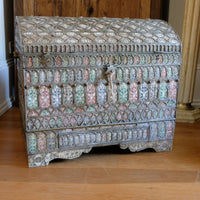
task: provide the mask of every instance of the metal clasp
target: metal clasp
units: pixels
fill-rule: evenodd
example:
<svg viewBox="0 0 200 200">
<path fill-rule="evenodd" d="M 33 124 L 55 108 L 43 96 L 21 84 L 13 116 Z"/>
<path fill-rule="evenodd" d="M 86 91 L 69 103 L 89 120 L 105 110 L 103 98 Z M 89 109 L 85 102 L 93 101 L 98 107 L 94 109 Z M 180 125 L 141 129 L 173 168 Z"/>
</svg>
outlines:
<svg viewBox="0 0 200 200">
<path fill-rule="evenodd" d="M 114 100 L 114 94 L 113 81 L 113 77 L 115 73 L 115 69 L 117 68 L 117 65 L 106 65 L 107 68 L 105 73 L 107 76 L 107 78 L 109 82 L 110 90 L 110 94 L 109 98 L 112 103 Z"/>
</svg>

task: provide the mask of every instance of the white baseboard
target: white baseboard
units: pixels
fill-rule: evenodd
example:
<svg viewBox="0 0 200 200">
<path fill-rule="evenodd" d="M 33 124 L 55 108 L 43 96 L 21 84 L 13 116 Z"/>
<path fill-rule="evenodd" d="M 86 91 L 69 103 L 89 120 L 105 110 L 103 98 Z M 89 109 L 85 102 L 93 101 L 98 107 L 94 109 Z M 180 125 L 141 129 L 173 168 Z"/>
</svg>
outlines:
<svg viewBox="0 0 200 200">
<path fill-rule="evenodd" d="M 6 60 L 0 60 L 0 71 L 2 69 L 9 68 L 14 66 L 14 59 L 13 58 L 9 58 Z"/>
<path fill-rule="evenodd" d="M 1 94 L 0 101 L 0 116 L 5 113 L 8 109 L 12 107 L 12 104 L 14 100 L 14 94 L 11 94 L 10 90 L 10 86 L 11 82 L 9 79 L 10 78 L 9 74 L 11 69 L 12 71 L 14 67 L 14 63 L 12 58 L 5 60 L 0 60 L 0 74 L 1 78 L 0 83 L 0 96 Z"/>
<path fill-rule="evenodd" d="M 192 103 L 192 106 L 199 107 L 200 109 L 200 99 L 194 99 Z"/>
<path fill-rule="evenodd" d="M 14 99 L 10 98 L 6 100 L 2 103 L 1 102 L 0 109 L 0 116 L 4 114 L 6 111 L 12 107 L 13 100 Z"/>
</svg>

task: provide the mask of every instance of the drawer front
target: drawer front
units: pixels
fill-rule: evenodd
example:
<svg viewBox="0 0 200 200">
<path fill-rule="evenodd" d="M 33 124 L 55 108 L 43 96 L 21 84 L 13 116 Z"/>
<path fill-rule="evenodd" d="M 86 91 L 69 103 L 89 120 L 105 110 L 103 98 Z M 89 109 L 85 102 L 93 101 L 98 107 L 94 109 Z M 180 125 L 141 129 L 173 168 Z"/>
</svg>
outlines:
<svg viewBox="0 0 200 200">
<path fill-rule="evenodd" d="M 74 129 L 73 131 L 69 129 L 49 131 L 33 132 L 27 134 L 28 153 L 31 154 L 41 153 L 55 151 L 60 151 L 68 149 L 85 148 L 97 146 L 102 146 L 116 144 L 120 144 L 124 142 L 139 142 L 164 141 L 173 139 L 175 123 L 174 121 L 165 121 L 163 122 L 154 122 L 137 124 L 123 125 L 118 125 L 110 127 L 89 128 L 81 129 Z"/>
<path fill-rule="evenodd" d="M 132 123 L 159 120 L 174 119 L 175 115 L 176 100 L 178 84 L 179 70 L 179 65 L 177 65 L 179 59 L 179 55 L 151 55 L 134 55 L 130 54 L 120 55 L 103 55 L 95 56 L 83 56 L 79 62 L 80 56 L 58 56 L 46 58 L 45 65 L 41 64 L 43 58 L 33 58 L 27 57 L 26 62 L 27 66 L 24 70 L 25 83 L 25 102 L 27 123 L 26 127 L 27 131 L 83 127 L 116 124 Z M 51 61 L 47 64 L 49 58 Z M 66 62 L 66 67 L 63 63 Z"/>
</svg>

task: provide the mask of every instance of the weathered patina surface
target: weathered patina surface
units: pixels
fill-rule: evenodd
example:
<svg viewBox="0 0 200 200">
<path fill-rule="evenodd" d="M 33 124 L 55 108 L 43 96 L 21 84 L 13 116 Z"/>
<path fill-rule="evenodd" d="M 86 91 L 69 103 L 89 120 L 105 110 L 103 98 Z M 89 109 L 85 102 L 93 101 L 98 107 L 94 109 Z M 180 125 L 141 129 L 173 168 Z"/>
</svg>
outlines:
<svg viewBox="0 0 200 200">
<path fill-rule="evenodd" d="M 153 148 L 157 151 L 171 150 L 175 125 L 176 104 L 181 57 L 181 44 L 178 37 L 170 26 L 165 22 L 158 20 L 103 18 L 94 18 L 44 17 L 16 17 L 16 45 L 20 58 L 20 63 L 18 67 L 21 113 L 27 140 L 27 148 L 30 167 L 46 165 L 54 158 L 76 158 L 84 152 L 87 153 L 92 147 L 119 144 L 121 148 L 128 148 L 132 151 L 137 151 L 147 148 Z"/>
</svg>

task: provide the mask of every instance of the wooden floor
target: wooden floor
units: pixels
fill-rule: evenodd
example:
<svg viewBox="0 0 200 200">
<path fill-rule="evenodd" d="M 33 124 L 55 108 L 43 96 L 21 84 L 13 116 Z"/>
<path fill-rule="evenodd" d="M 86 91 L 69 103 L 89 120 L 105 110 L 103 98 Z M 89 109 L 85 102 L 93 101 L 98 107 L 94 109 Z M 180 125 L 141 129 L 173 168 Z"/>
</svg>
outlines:
<svg viewBox="0 0 200 200">
<path fill-rule="evenodd" d="M 13 108 L 0 117 L 0 200 L 12 199 L 17 200 L 41 200 L 50 199 L 58 200 L 62 199 L 67 200 L 93 200 L 97 199 L 106 200 L 165 200 L 200 200 L 200 122 L 195 124 L 189 124 L 177 123 L 176 127 L 173 151 L 169 152 L 156 153 L 152 151 L 144 151 L 136 153 L 120 150 L 118 146 L 94 149 L 92 152 L 74 160 L 59 160 L 51 162 L 49 166 L 37 168 L 28 168 L 25 147 L 25 139 L 21 127 L 19 112 L 18 108 Z"/>
</svg>

